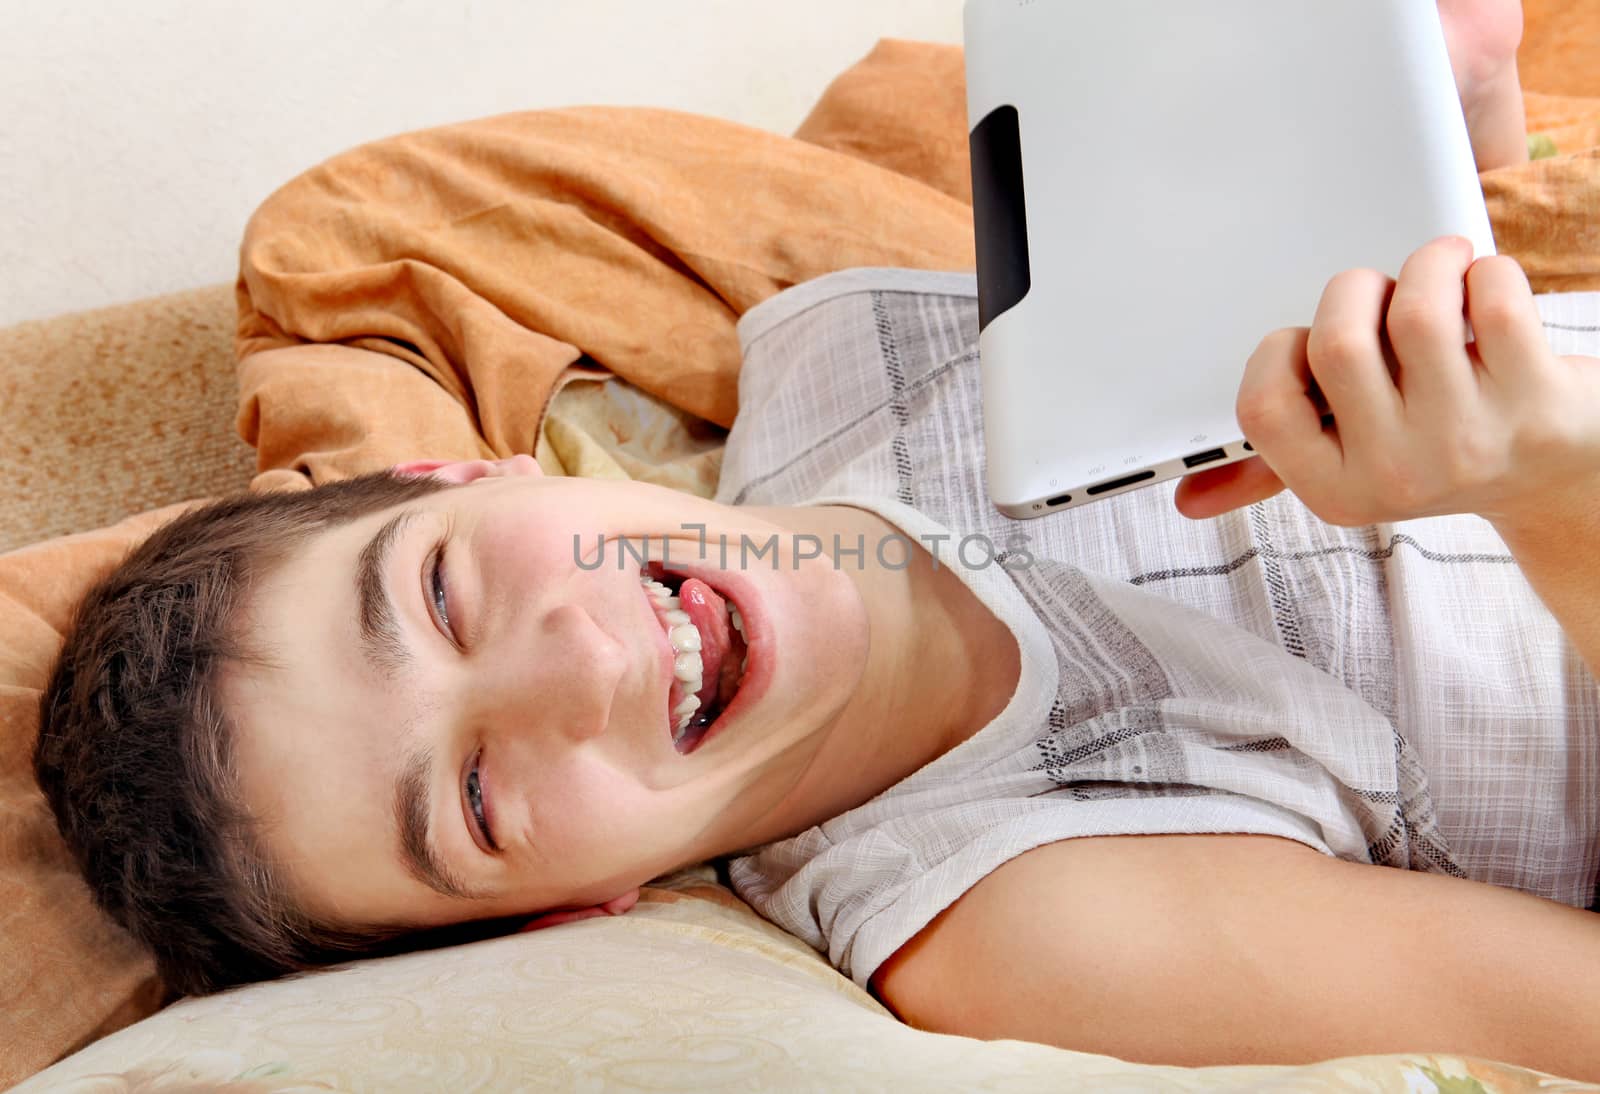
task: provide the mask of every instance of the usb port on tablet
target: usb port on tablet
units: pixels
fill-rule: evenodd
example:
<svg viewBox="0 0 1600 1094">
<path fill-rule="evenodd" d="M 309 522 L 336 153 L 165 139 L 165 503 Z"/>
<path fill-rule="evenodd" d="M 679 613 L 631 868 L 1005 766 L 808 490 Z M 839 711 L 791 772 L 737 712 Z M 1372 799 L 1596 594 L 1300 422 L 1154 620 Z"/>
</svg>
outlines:
<svg viewBox="0 0 1600 1094">
<path fill-rule="evenodd" d="M 1185 457 L 1183 462 L 1186 468 L 1192 468 L 1226 458 L 1227 452 L 1222 448 L 1216 448 Z"/>
</svg>

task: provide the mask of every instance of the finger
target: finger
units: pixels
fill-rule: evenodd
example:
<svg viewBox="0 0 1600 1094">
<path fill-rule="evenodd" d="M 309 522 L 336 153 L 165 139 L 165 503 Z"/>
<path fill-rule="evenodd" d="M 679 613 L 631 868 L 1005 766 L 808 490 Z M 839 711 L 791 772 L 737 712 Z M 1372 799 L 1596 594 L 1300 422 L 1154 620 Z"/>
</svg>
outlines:
<svg viewBox="0 0 1600 1094">
<path fill-rule="evenodd" d="M 1466 274 L 1466 311 L 1471 323 L 1479 357 L 1488 373 L 1497 380 L 1514 381 L 1529 370 L 1549 363 L 1554 357 L 1527 279 L 1519 264 L 1507 256 L 1490 256 L 1474 262 Z"/>
<path fill-rule="evenodd" d="M 534 917 L 518 928 L 518 933 L 535 931 L 563 924 L 611 914 L 597 907 L 591 907 L 578 910 L 548 913 Z"/>
<path fill-rule="evenodd" d="M 1246 506 L 1273 496 L 1284 489 L 1284 484 L 1262 458 L 1257 457 L 1187 475 L 1179 483 L 1174 500 L 1179 512 L 1190 519 L 1206 519 Z"/>
<path fill-rule="evenodd" d="M 519 932 L 526 932 L 602 916 L 615 916 L 624 914 L 637 904 L 641 894 L 637 887 L 598 905 L 575 909 L 553 911 L 534 916 L 518 928 Z"/>
<path fill-rule="evenodd" d="M 1306 351 L 1309 333 L 1305 327 L 1276 331 L 1263 340 L 1247 363 L 1236 403 L 1236 416 L 1243 433 L 1275 475 L 1296 492 L 1330 489 L 1342 468 L 1343 456 L 1337 434 L 1324 429 L 1322 413 L 1308 389 L 1312 382 Z"/>
<path fill-rule="evenodd" d="M 1463 280 L 1472 261 L 1472 242 L 1459 237 L 1447 237 L 1422 246 L 1404 264 L 1388 308 L 1386 324 L 1389 339 L 1399 363 L 1398 387 L 1408 417 L 1415 419 L 1418 414 L 1437 420 L 1460 421 L 1462 410 L 1476 398 L 1478 385 L 1475 367 L 1466 347 L 1465 293 Z"/>
<path fill-rule="evenodd" d="M 1394 435 L 1404 410 L 1390 368 L 1383 337 L 1383 318 L 1395 283 L 1382 273 L 1370 270 L 1351 270 L 1333 277 L 1322 295 L 1308 339 L 1306 353 L 1310 369 L 1335 418 L 1340 439 L 1345 448 L 1375 446 Z"/>
</svg>

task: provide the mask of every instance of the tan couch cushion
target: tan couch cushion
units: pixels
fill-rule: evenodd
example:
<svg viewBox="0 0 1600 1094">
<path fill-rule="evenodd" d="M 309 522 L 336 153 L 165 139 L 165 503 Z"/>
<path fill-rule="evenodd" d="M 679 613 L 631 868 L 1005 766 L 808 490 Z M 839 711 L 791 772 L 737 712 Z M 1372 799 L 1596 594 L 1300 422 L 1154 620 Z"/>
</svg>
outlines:
<svg viewBox="0 0 1600 1094">
<path fill-rule="evenodd" d="M 102 526 L 157 506 L 247 485 L 255 456 L 233 431 L 238 395 L 232 354 L 235 308 L 230 287 L 214 286 L 130 304 L 0 329 L 0 480 L 8 484 L 0 499 L 0 552 L 55 536 Z"/>
</svg>

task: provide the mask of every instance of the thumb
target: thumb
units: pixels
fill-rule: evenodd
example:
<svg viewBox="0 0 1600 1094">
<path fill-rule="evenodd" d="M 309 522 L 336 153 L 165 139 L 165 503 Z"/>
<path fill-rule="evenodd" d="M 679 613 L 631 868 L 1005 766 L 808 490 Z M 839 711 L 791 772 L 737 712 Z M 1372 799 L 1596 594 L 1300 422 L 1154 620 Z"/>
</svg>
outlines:
<svg viewBox="0 0 1600 1094">
<path fill-rule="evenodd" d="M 1214 517 L 1276 495 L 1284 489 L 1284 484 L 1261 458 L 1258 456 L 1221 467 L 1198 472 L 1184 477 L 1177 488 L 1175 504 L 1181 514 L 1195 520 Z"/>
</svg>

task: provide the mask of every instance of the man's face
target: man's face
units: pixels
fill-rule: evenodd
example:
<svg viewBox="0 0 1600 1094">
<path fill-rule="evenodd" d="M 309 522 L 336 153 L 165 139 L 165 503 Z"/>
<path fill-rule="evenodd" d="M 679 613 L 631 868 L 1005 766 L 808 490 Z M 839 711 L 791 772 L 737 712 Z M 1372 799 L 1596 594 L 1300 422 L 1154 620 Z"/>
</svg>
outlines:
<svg viewBox="0 0 1600 1094">
<path fill-rule="evenodd" d="M 312 915 L 351 925 L 398 923 L 425 926 L 602 904 L 673 868 L 743 847 L 796 805 L 788 799 L 861 676 L 867 645 L 866 611 L 848 574 L 819 559 L 794 563 L 794 537 L 756 510 L 731 508 L 647 484 L 539 477 L 531 460 L 446 467 L 440 475 L 470 481 L 315 536 L 251 593 L 245 637 L 269 664 L 231 668 L 223 692 L 238 729 L 236 748 L 243 796 L 297 903 Z M 640 546 L 657 562 L 669 538 L 671 555 L 738 608 L 746 635 L 722 661 L 749 652 L 748 668 L 726 712 L 698 742 L 673 743 L 683 716 L 668 711 L 694 684 L 675 679 L 674 623 L 640 575 Z M 741 536 L 762 545 L 776 534 L 779 554 L 738 565 Z M 684 524 L 705 524 L 710 557 L 700 559 L 701 532 Z M 694 627 L 721 606 L 701 600 Z M 711 645 L 734 634 L 713 623 Z M 726 570 L 719 565 L 720 542 L 730 545 Z"/>
</svg>

